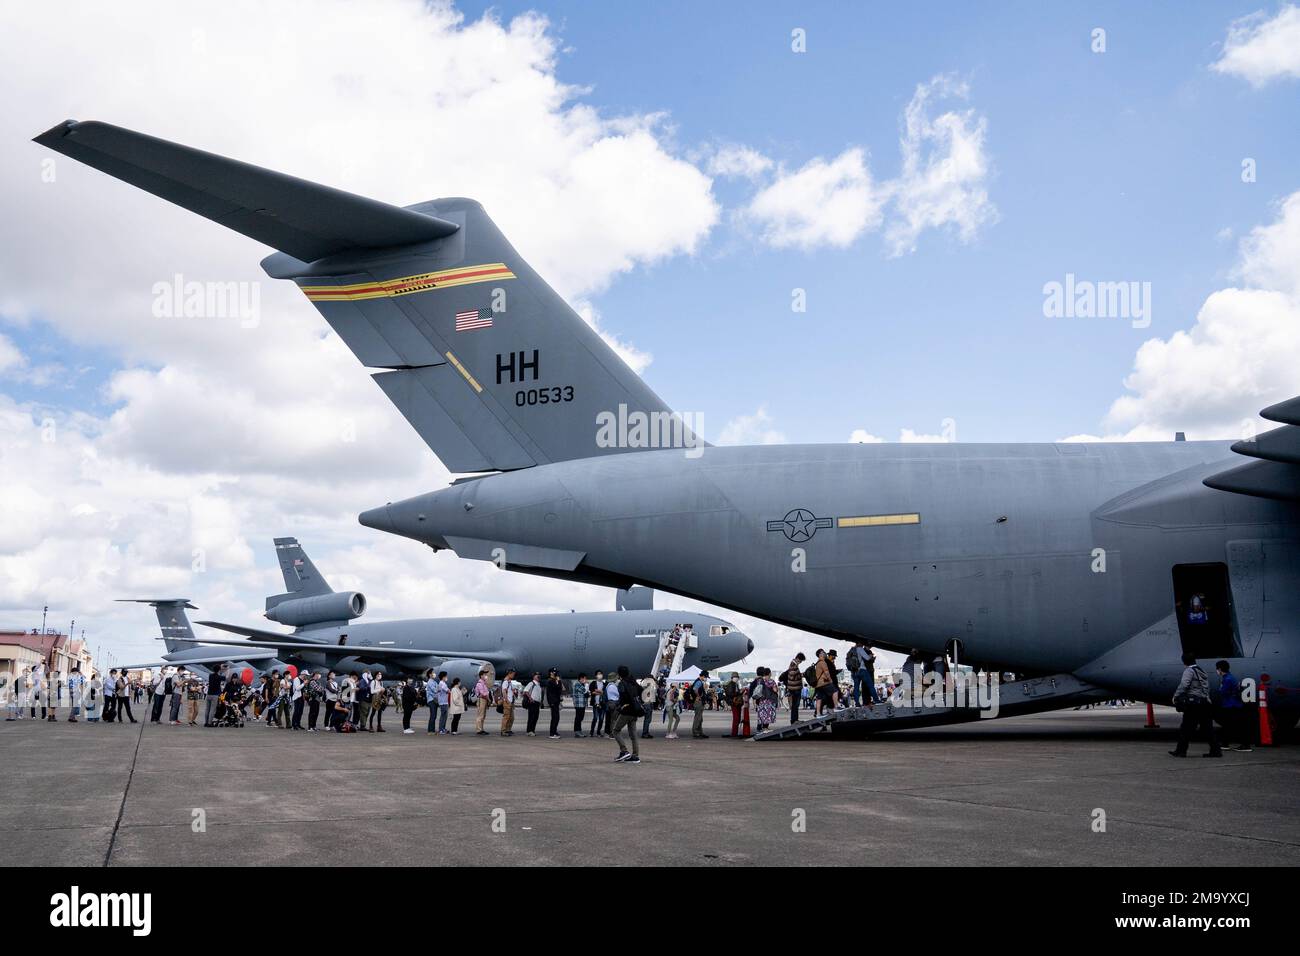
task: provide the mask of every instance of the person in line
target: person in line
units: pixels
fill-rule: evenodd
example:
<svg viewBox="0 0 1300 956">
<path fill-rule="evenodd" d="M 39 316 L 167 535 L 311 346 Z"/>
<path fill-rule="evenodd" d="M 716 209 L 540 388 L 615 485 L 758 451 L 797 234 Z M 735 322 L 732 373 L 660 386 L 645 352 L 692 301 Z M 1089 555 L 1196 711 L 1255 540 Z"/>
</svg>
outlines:
<svg viewBox="0 0 1300 956">
<path fill-rule="evenodd" d="M 303 730 L 302 723 L 302 717 L 306 702 L 303 696 L 303 691 L 305 684 L 305 673 L 300 671 L 294 675 L 288 683 L 288 698 L 290 711 L 289 722 L 290 729 L 297 730 Z"/>
<path fill-rule="evenodd" d="M 521 692 L 521 685 L 515 678 L 516 673 L 514 669 L 510 669 L 506 673 L 500 687 L 501 701 L 500 705 L 502 717 L 499 734 L 506 737 L 513 736 L 514 708 Z"/>
<path fill-rule="evenodd" d="M 475 735 L 487 735 L 485 728 L 485 722 L 490 701 L 491 691 L 489 684 L 489 671 L 485 668 L 480 670 L 474 690 L 476 708 Z"/>
<path fill-rule="evenodd" d="M 548 673 L 547 679 L 545 683 L 545 702 L 550 712 L 550 739 L 560 739 L 559 729 L 560 713 L 563 695 L 563 683 L 559 677 L 557 669 L 551 668 Z"/>
<path fill-rule="evenodd" d="M 78 666 L 74 665 L 69 672 L 67 683 L 67 689 L 69 701 L 69 713 L 68 722 L 78 722 L 82 707 L 82 695 L 85 682 Z"/>
<path fill-rule="evenodd" d="M 645 739 L 653 739 L 650 729 L 651 722 L 655 708 L 656 700 L 659 693 L 659 685 L 655 677 L 651 674 L 637 682 L 643 711 L 640 738 Z"/>
<path fill-rule="evenodd" d="M 1192 737 L 1203 730 L 1206 735 L 1210 749 L 1203 757 L 1220 758 L 1222 753 L 1214 727 L 1213 712 L 1208 689 L 1208 677 L 1197 663 L 1194 654 L 1186 653 L 1182 659 L 1185 669 L 1173 697 L 1174 704 L 1183 715 L 1175 750 L 1168 751 L 1171 756 L 1185 758 Z"/>
<path fill-rule="evenodd" d="M 186 706 L 185 721 L 188 726 L 198 726 L 198 720 L 200 705 L 205 695 L 205 684 L 196 673 L 190 673 L 187 677 L 185 688 L 185 700 Z"/>
<path fill-rule="evenodd" d="M 382 725 L 382 717 L 390 702 L 389 688 L 385 682 L 383 671 L 377 671 L 371 685 L 371 708 L 370 715 L 373 725 L 374 732 L 381 733 L 386 732 Z"/>
<path fill-rule="evenodd" d="M 605 736 L 606 710 L 606 699 L 605 695 L 606 683 L 602 672 L 597 671 L 589 686 L 592 717 L 588 735 L 592 737 L 600 737 Z"/>
<path fill-rule="evenodd" d="M 334 724 L 338 716 L 338 705 L 341 688 L 335 671 L 328 671 L 324 686 L 324 696 L 325 719 L 324 730 L 329 731 L 334 730 Z"/>
<path fill-rule="evenodd" d="M 449 716 L 450 696 L 450 686 L 447 679 L 449 673 L 441 670 L 437 676 L 436 691 L 436 697 L 439 710 L 439 722 L 438 733 L 443 736 L 448 734 L 447 724 Z"/>
<path fill-rule="evenodd" d="M 1219 660 L 1216 664 L 1216 669 L 1219 679 L 1219 717 L 1224 729 L 1225 742 L 1233 739 L 1237 742 L 1229 748 L 1238 752 L 1253 752 L 1252 744 L 1254 736 L 1251 732 L 1246 710 L 1242 702 L 1240 682 L 1231 672 L 1230 665 L 1226 660 Z"/>
<path fill-rule="evenodd" d="M 417 678 L 409 678 L 403 682 L 401 693 L 402 718 L 403 734 L 408 735 L 415 734 L 411 726 L 411 717 L 417 702 Z M 436 704 L 430 703 L 430 708 L 436 708 Z"/>
<path fill-rule="evenodd" d="M 679 724 L 682 706 L 680 685 L 674 684 L 668 687 L 665 702 L 665 718 L 666 726 L 665 739 L 678 739 L 677 729 Z"/>
<path fill-rule="evenodd" d="M 215 716 L 225 680 L 226 666 L 222 664 L 209 672 L 206 687 L 204 718 L 204 727 L 213 727 Z"/>
<path fill-rule="evenodd" d="M 816 698 L 816 716 L 820 716 L 830 710 L 838 708 L 838 689 L 835 683 L 834 671 L 829 653 L 823 649 L 818 649 L 816 653 L 817 662 L 814 666 L 814 690 Z"/>
<path fill-rule="evenodd" d="M 165 700 L 168 693 L 168 684 L 170 679 L 161 667 L 152 682 L 149 698 L 151 708 L 149 722 L 155 724 L 160 723 Z"/>
<path fill-rule="evenodd" d="M 798 723 L 799 717 L 800 705 L 803 700 L 804 684 L 802 669 L 805 655 L 800 651 L 791 661 L 783 677 L 790 708 L 790 724 Z"/>
<path fill-rule="evenodd" d="M 527 712 L 527 722 L 526 735 L 531 737 L 536 735 L 536 728 L 544 693 L 540 672 L 535 672 L 530 680 L 523 690 L 523 699 Z"/>
<path fill-rule="evenodd" d="M 436 734 L 438 729 L 438 719 L 440 708 L 438 689 L 439 678 L 436 672 L 431 668 L 425 672 L 424 688 L 424 695 L 429 711 L 429 715 L 426 734 Z"/>
<path fill-rule="evenodd" d="M 453 678 L 449 687 L 449 711 L 451 715 L 451 724 L 450 735 L 458 735 L 459 722 L 466 710 L 465 690 L 459 677 Z"/>
<path fill-rule="evenodd" d="M 28 697 L 30 719 L 37 720 L 36 711 L 39 706 L 41 712 L 41 719 L 45 720 L 46 716 L 44 685 L 44 666 L 39 664 L 32 668 Z"/>
<path fill-rule="evenodd" d="M 180 718 L 182 705 L 190 674 L 182 669 L 174 674 L 170 686 L 170 700 L 169 723 L 174 726 L 181 726 Z"/>
<path fill-rule="evenodd" d="M 356 706 L 356 714 L 355 721 L 357 730 L 370 732 L 369 719 L 372 697 L 372 676 L 368 670 L 363 672 L 357 687 L 355 696 Z"/>
<path fill-rule="evenodd" d="M 31 679 L 29 667 L 25 667 L 15 680 L 15 691 L 9 700 L 7 720 L 21 720 L 26 719 L 23 712 L 28 705 L 28 697 Z"/>
<path fill-rule="evenodd" d="M 732 738 L 737 738 L 741 736 L 741 730 L 745 707 L 747 703 L 745 690 L 742 686 L 738 672 L 732 672 L 728 681 L 724 686 L 724 700 L 730 708 L 732 716 L 731 732 L 728 736 Z M 750 693 L 757 682 L 757 678 L 750 685 Z M 757 673 L 761 673 L 760 667 Z"/>
<path fill-rule="evenodd" d="M 585 673 L 580 673 L 572 686 L 572 697 L 575 714 L 573 728 L 573 734 L 575 738 L 581 738 L 585 736 L 582 732 L 589 694 L 588 685 Z"/>
<path fill-rule="evenodd" d="M 757 727 L 757 732 L 761 733 L 769 728 L 776 721 L 779 686 L 773 678 L 771 669 L 766 667 L 758 667 L 756 677 L 749 687 L 749 697 L 754 702 Z"/>
<path fill-rule="evenodd" d="M 709 685 L 709 671 L 701 671 L 699 675 L 691 684 L 693 712 L 692 737 L 696 739 L 707 739 L 708 735 L 703 732 L 703 721 Z"/>
<path fill-rule="evenodd" d="M 640 763 L 636 726 L 643 713 L 640 685 L 631 679 L 629 667 L 620 664 L 617 669 L 618 681 L 609 683 L 606 688 L 607 699 L 612 719 L 613 739 L 618 743 L 619 753 L 614 762 Z M 623 741 L 623 731 L 627 736 L 627 745 Z"/>
<path fill-rule="evenodd" d="M 122 714 L 125 713 L 131 724 L 136 723 L 130 704 L 130 695 L 131 689 L 128 683 L 126 671 L 122 671 L 117 676 L 114 687 L 115 707 L 117 722 L 121 722 Z"/>
<path fill-rule="evenodd" d="M 306 702 L 308 719 L 307 726 L 307 732 L 317 732 L 317 727 L 321 702 L 324 695 L 324 686 L 319 674 L 315 672 L 308 672 L 304 675 L 305 679 L 303 691 L 303 697 Z"/>
<path fill-rule="evenodd" d="M 335 732 L 343 732 L 344 725 L 350 723 L 354 713 L 355 697 L 356 688 L 359 681 L 359 675 L 355 672 L 350 672 L 341 683 L 336 709 Z"/>
</svg>

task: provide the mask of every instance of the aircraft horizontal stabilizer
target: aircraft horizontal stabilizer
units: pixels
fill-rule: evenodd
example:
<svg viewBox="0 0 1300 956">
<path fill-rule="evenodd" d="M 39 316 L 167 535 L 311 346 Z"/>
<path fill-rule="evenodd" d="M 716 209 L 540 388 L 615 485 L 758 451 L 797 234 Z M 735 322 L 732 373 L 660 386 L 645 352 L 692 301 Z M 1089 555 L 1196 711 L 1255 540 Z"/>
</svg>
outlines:
<svg viewBox="0 0 1300 956">
<path fill-rule="evenodd" d="M 347 250 L 401 246 L 441 239 L 457 232 L 458 224 L 97 121 L 80 122 L 68 120 L 35 137 L 34 141 L 308 263 Z"/>
<path fill-rule="evenodd" d="M 1202 481 L 1206 486 L 1222 491 L 1277 500 L 1300 501 L 1300 397 L 1267 407 L 1260 413 L 1263 418 L 1283 423 L 1282 427 L 1268 431 L 1251 439 L 1236 442 L 1231 446 L 1233 451 L 1255 461 L 1209 476 Z"/>
</svg>

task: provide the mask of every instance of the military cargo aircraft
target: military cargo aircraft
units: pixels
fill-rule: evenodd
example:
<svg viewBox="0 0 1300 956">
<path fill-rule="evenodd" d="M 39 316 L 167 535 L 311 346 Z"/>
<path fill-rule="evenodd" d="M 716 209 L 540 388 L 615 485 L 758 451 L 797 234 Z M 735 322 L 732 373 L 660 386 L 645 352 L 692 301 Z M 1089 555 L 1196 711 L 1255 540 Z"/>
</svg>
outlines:
<svg viewBox="0 0 1300 956">
<path fill-rule="evenodd" d="M 841 640 L 861 637 L 893 650 L 947 651 L 969 663 L 1031 675 L 1067 674 L 1118 695 L 1163 702 L 1176 687 L 1184 651 L 1208 664 L 1225 657 L 1242 677 L 1272 677 L 1273 707 L 1294 722 L 1300 695 L 1300 398 L 1261 412 L 1281 426 L 1245 442 L 707 446 L 519 256 L 476 201 L 458 198 L 395 207 L 101 123 L 67 121 L 35 141 L 278 249 L 261 264 L 269 276 L 295 282 L 450 472 L 467 474 L 445 489 L 367 510 L 362 524 L 515 570 L 621 588 L 644 584 Z"/>
<path fill-rule="evenodd" d="M 274 650 L 252 646 L 236 649 L 198 644 L 186 611 L 198 609 L 187 598 L 148 598 L 144 599 L 118 599 L 123 602 L 147 604 L 155 609 L 166 652 L 153 662 L 125 665 L 119 669 L 134 670 L 176 667 L 204 676 L 224 663 L 232 665 L 236 670 L 252 669 L 257 674 L 274 670 L 284 670 L 288 662 L 278 659 Z"/>
<path fill-rule="evenodd" d="M 555 667 L 563 679 L 612 670 L 625 663 L 640 675 L 663 672 L 668 677 L 690 667 L 718 667 L 739 660 L 753 649 L 747 636 L 727 622 L 711 616 L 685 611 L 653 610 L 653 592 L 641 587 L 618 593 L 615 611 L 422 619 L 356 623 L 368 606 L 362 592 L 334 592 L 294 537 L 273 539 L 286 592 L 266 598 L 266 618 L 295 628 L 290 634 L 214 621 L 197 621 L 201 625 L 240 635 L 241 639 L 197 638 L 191 633 L 170 635 L 168 646 L 193 648 L 197 656 L 186 659 L 186 649 L 166 656 L 168 664 L 207 664 L 227 658 L 251 661 L 256 670 L 284 669 L 286 664 L 342 671 L 379 667 L 387 674 L 420 674 L 429 669 L 444 670 L 471 686 L 485 665 L 498 676 L 510 668 L 523 673 Z M 175 613 L 174 602 L 157 602 L 160 620 Z"/>
</svg>

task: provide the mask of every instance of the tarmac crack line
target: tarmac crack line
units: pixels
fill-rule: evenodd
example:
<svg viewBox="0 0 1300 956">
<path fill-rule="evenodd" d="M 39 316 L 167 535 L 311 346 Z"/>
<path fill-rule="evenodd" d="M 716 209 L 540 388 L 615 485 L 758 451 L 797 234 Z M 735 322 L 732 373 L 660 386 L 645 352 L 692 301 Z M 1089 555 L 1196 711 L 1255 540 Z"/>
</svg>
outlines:
<svg viewBox="0 0 1300 956">
<path fill-rule="evenodd" d="M 111 833 L 104 860 L 103 867 L 108 868 L 115 845 L 116 837 L 122 824 L 127 800 L 139 755 L 143 739 L 144 728 L 147 722 L 142 717 L 136 745 L 132 759 L 118 814 Z"/>
</svg>

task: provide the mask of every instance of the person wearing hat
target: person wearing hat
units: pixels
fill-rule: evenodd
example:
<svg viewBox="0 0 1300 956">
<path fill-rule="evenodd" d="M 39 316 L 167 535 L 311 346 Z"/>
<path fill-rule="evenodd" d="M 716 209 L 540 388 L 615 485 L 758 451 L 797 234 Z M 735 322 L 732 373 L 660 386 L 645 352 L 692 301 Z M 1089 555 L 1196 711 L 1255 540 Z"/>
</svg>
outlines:
<svg viewBox="0 0 1300 956">
<path fill-rule="evenodd" d="M 709 736 L 703 732 L 703 721 L 709 683 L 709 672 L 705 670 L 700 672 L 699 676 L 692 682 L 691 687 L 694 696 L 693 701 L 693 712 L 692 737 L 698 739 L 705 739 Z"/>
<path fill-rule="evenodd" d="M 563 691 L 563 684 L 560 679 L 556 668 L 550 668 L 544 688 L 545 701 L 550 711 L 550 739 L 560 739 L 559 729 L 560 713 Z"/>
</svg>

